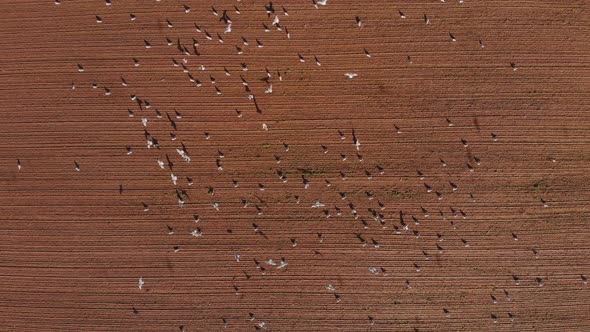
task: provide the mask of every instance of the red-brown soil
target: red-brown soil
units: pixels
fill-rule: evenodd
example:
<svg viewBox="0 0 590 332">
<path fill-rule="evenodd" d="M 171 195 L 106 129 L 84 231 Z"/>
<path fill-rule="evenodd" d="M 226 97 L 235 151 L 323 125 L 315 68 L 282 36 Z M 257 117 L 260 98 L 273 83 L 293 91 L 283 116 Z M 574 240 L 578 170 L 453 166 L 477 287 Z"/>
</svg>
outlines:
<svg viewBox="0 0 590 332">
<path fill-rule="evenodd" d="M 590 331 L 590 245 L 590 115 L 590 18 L 588 1 L 374 1 L 330 0 L 316 9 L 311 0 L 273 2 L 274 14 L 267 15 L 264 1 L 111 1 L 27 1 L 0 1 L 0 111 L 0 330 L 5 331 L 480 331 Z M 183 143 L 191 160 L 187 164 L 177 152 Z M 225 34 L 224 9 L 232 22 L 231 32 Z M 146 139 L 157 138 L 159 148 L 146 146 Z M 246 83 L 261 110 L 247 96 Z M 359 142 L 360 162 L 354 142 L 352 130 Z M 272 22 L 277 14 L 281 31 Z M 180 209 L 177 194 L 186 202 Z M 198 41 L 196 56 L 192 38 Z"/>
</svg>

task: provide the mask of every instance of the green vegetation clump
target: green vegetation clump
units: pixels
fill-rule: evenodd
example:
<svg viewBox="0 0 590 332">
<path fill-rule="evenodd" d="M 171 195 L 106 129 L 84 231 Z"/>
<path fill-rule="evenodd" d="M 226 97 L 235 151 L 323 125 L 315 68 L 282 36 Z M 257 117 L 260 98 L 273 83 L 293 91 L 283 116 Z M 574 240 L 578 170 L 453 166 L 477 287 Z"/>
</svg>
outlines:
<svg viewBox="0 0 590 332">
<path fill-rule="evenodd" d="M 411 199 L 415 194 L 413 191 L 408 189 L 408 190 L 402 192 L 402 191 L 395 190 L 391 192 L 391 196 L 396 199 Z"/>
<path fill-rule="evenodd" d="M 299 168 L 297 169 L 302 172 L 302 174 L 311 176 L 318 175 L 322 175 L 326 173 L 322 170 L 310 168 Z"/>
<path fill-rule="evenodd" d="M 532 189 L 534 191 L 541 191 L 547 189 L 548 185 L 546 184 L 544 180 L 541 180 L 533 184 Z"/>
</svg>

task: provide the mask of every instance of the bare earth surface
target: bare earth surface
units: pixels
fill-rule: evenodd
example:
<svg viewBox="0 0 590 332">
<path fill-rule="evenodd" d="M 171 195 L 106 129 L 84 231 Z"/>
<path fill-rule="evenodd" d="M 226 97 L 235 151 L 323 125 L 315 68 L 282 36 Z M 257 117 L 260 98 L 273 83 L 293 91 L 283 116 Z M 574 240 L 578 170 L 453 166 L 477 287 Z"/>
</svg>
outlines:
<svg viewBox="0 0 590 332">
<path fill-rule="evenodd" d="M 363 1 L 273 1 L 120 0 L 2 1 L 0 13 L 0 331 L 590 331 L 590 115 L 590 3 L 586 1 L 477 0 Z"/>
</svg>

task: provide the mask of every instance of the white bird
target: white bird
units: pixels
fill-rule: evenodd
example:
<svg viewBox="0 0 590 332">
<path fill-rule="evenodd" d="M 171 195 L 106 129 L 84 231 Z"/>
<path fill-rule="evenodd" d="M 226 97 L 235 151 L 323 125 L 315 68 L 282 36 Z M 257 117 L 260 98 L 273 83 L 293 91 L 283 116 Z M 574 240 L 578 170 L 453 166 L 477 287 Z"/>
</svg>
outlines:
<svg viewBox="0 0 590 332">
<path fill-rule="evenodd" d="M 328 1 L 329 0 L 316 0 L 315 3 L 316 6 L 314 7 L 318 8 L 317 5 L 319 5 L 326 6 Z"/>
<path fill-rule="evenodd" d="M 172 181 L 175 186 L 177 185 L 177 176 L 172 173 L 171 172 L 171 177 Z"/>
<path fill-rule="evenodd" d="M 268 88 L 265 92 L 265 93 L 270 94 L 272 94 L 273 90 L 273 87 L 271 83 Z"/>
<path fill-rule="evenodd" d="M 202 236 L 202 232 L 198 229 L 196 229 L 192 231 L 191 234 L 192 236 L 197 237 L 198 237 Z"/>
<path fill-rule="evenodd" d="M 178 154 L 188 163 L 190 162 L 190 158 L 184 150 L 180 149 L 176 149 Z"/>
<path fill-rule="evenodd" d="M 324 204 L 319 201 L 317 201 L 310 207 L 315 208 L 323 207 L 326 205 Z"/>
<path fill-rule="evenodd" d="M 142 289 L 142 288 L 144 284 L 144 282 L 141 276 L 138 281 L 138 288 L 141 289 Z"/>
<path fill-rule="evenodd" d="M 354 73 L 345 73 L 344 75 L 348 77 L 350 79 L 351 79 L 358 76 L 358 74 Z"/>
</svg>

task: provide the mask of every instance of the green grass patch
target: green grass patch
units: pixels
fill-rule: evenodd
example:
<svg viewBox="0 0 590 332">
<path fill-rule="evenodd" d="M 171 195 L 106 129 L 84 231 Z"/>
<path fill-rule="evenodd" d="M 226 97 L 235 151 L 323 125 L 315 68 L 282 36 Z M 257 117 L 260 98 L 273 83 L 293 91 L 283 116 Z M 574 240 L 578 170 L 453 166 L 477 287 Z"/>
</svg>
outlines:
<svg viewBox="0 0 590 332">
<path fill-rule="evenodd" d="M 413 198 L 415 194 L 412 190 L 408 190 L 404 191 L 393 190 L 390 194 L 392 198 L 399 199 L 409 199 Z"/>
<path fill-rule="evenodd" d="M 543 191 L 547 189 L 548 187 L 547 183 L 543 180 L 540 180 L 532 185 L 532 190 L 536 192 L 539 191 Z"/>
<path fill-rule="evenodd" d="M 309 168 L 298 168 L 296 169 L 302 173 L 302 174 L 311 176 L 324 175 L 325 173 L 325 171 L 317 169 Z"/>
</svg>

